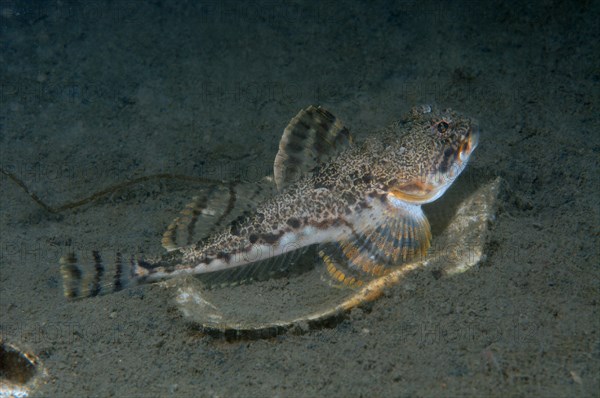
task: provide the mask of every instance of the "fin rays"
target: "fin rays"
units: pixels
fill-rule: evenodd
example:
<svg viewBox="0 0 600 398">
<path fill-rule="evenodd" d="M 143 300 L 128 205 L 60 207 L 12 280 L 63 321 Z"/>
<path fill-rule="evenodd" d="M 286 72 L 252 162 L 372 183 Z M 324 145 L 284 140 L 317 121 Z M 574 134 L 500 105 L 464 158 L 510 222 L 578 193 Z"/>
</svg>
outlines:
<svg viewBox="0 0 600 398">
<path fill-rule="evenodd" d="M 305 271 L 306 264 L 300 262 L 301 257 L 306 253 L 306 249 L 300 249 L 288 253 L 236 268 L 196 275 L 201 280 L 207 288 L 217 288 L 240 285 L 255 282 L 264 281 L 273 278 L 297 274 Z"/>
<path fill-rule="evenodd" d="M 273 195 L 276 191 L 273 182 L 267 179 L 255 182 L 239 184 L 234 188 L 231 184 L 227 186 L 214 186 L 202 196 L 196 196 L 180 213 L 167 228 L 162 237 L 162 245 L 168 251 L 173 251 L 185 246 L 194 244 L 213 233 L 231 223 L 256 207 L 258 203 Z"/>
<path fill-rule="evenodd" d="M 279 149 L 274 161 L 274 176 L 277 187 L 280 191 L 304 175 L 308 175 L 318 165 L 329 160 L 343 150 L 352 143 L 352 138 L 348 129 L 332 114 L 323 108 L 311 106 L 302 110 L 293 118 L 285 129 L 279 144 Z"/>
<path fill-rule="evenodd" d="M 351 287 L 361 286 L 366 280 L 386 275 L 396 267 L 406 263 L 422 259 L 426 254 L 430 244 L 431 237 L 430 226 L 420 207 L 407 204 L 403 207 L 385 207 L 380 223 L 355 233 L 354 237 L 344 241 L 322 246 L 319 254 L 329 274 L 337 281 Z"/>
</svg>

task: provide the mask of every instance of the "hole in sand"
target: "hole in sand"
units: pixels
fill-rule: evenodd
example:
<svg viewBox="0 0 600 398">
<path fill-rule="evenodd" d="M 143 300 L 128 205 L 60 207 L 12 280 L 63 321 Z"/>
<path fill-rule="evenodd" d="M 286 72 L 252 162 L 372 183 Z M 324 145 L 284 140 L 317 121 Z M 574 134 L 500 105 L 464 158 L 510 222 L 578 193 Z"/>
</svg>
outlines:
<svg viewBox="0 0 600 398">
<path fill-rule="evenodd" d="M 29 389 L 25 386 L 33 381 L 38 372 L 38 363 L 37 358 L 30 354 L 26 353 L 7 343 L 0 341 L 0 391 L 6 392 L 7 389 L 14 393 L 21 393 L 7 396 L 15 396 L 22 395 Z"/>
</svg>

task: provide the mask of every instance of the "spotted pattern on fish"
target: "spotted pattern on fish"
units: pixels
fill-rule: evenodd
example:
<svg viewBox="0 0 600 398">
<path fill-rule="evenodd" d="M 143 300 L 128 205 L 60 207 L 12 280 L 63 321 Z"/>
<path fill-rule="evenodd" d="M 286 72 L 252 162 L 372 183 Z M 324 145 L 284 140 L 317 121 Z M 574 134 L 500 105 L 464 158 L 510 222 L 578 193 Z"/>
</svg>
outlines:
<svg viewBox="0 0 600 398">
<path fill-rule="evenodd" d="M 477 144 L 478 134 L 476 122 L 451 110 L 441 110 L 426 105 L 413 108 L 404 118 L 379 131 L 373 133 L 362 143 L 354 144 L 346 127 L 329 112 L 319 107 L 310 107 L 301 111 L 286 128 L 275 163 L 275 174 L 278 193 L 216 231 L 194 243 L 178 246 L 172 237 L 177 227 L 172 225 L 162 240 L 169 252 L 160 257 L 134 260 L 128 285 L 164 279 L 180 275 L 208 273 L 241 267 L 314 245 L 323 245 L 320 254 L 330 274 L 343 282 L 346 274 L 352 277 L 345 285 L 361 286 L 361 274 L 384 275 L 390 267 L 399 265 L 426 253 L 431 237 L 429 224 L 421 209 L 421 204 L 428 203 L 440 197 L 464 168 Z M 65 278 L 65 294 L 70 297 L 81 297 L 72 278 L 82 278 L 71 261 L 63 271 Z M 195 223 L 204 210 L 196 204 L 189 219 Z M 89 296 L 98 294 L 99 287 L 96 280 Z M 311 158 L 302 162 L 302 152 Z M 127 285 L 119 280 L 119 289 Z"/>
</svg>

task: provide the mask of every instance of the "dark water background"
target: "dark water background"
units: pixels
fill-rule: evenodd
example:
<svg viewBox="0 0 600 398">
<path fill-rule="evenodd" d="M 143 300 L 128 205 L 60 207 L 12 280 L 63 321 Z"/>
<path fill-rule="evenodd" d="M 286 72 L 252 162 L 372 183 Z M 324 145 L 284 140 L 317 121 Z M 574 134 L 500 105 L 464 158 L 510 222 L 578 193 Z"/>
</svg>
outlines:
<svg viewBox="0 0 600 398">
<path fill-rule="evenodd" d="M 50 373 L 38 396 L 442 396 L 497 395 L 594 396 L 599 389 L 600 369 L 598 237 L 600 53 L 599 1 L 486 2 L 256 2 L 2 1 L 0 5 L 0 163 L 52 206 L 72 201 L 115 183 L 161 172 L 221 179 L 257 179 L 269 173 L 282 129 L 296 112 L 310 104 L 324 105 L 344 121 L 358 139 L 390 122 L 417 103 L 435 103 L 478 118 L 483 133 L 470 171 L 487 176 L 502 175 L 507 185 L 485 260 L 478 268 L 454 278 L 438 279 L 426 272 L 414 276 L 368 309 L 356 311 L 335 327 L 255 341 L 224 342 L 196 333 L 172 306 L 170 291 L 155 286 L 70 304 L 63 299 L 57 260 L 70 247 L 85 251 L 92 249 L 159 252 L 161 232 L 199 186 L 152 181 L 56 216 L 46 212 L 5 175 L 1 177 L 0 331 L 2 338 L 38 354 Z"/>
</svg>

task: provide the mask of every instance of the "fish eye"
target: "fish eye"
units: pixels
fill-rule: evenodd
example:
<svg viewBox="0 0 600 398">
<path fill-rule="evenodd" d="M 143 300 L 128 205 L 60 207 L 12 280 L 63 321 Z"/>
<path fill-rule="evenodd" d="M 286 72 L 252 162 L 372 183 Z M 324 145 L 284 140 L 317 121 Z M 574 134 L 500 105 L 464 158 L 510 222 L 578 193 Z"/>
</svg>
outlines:
<svg viewBox="0 0 600 398">
<path fill-rule="evenodd" d="M 437 124 L 437 129 L 440 134 L 443 134 L 448 130 L 449 126 L 447 122 L 446 121 L 442 121 Z"/>
</svg>

